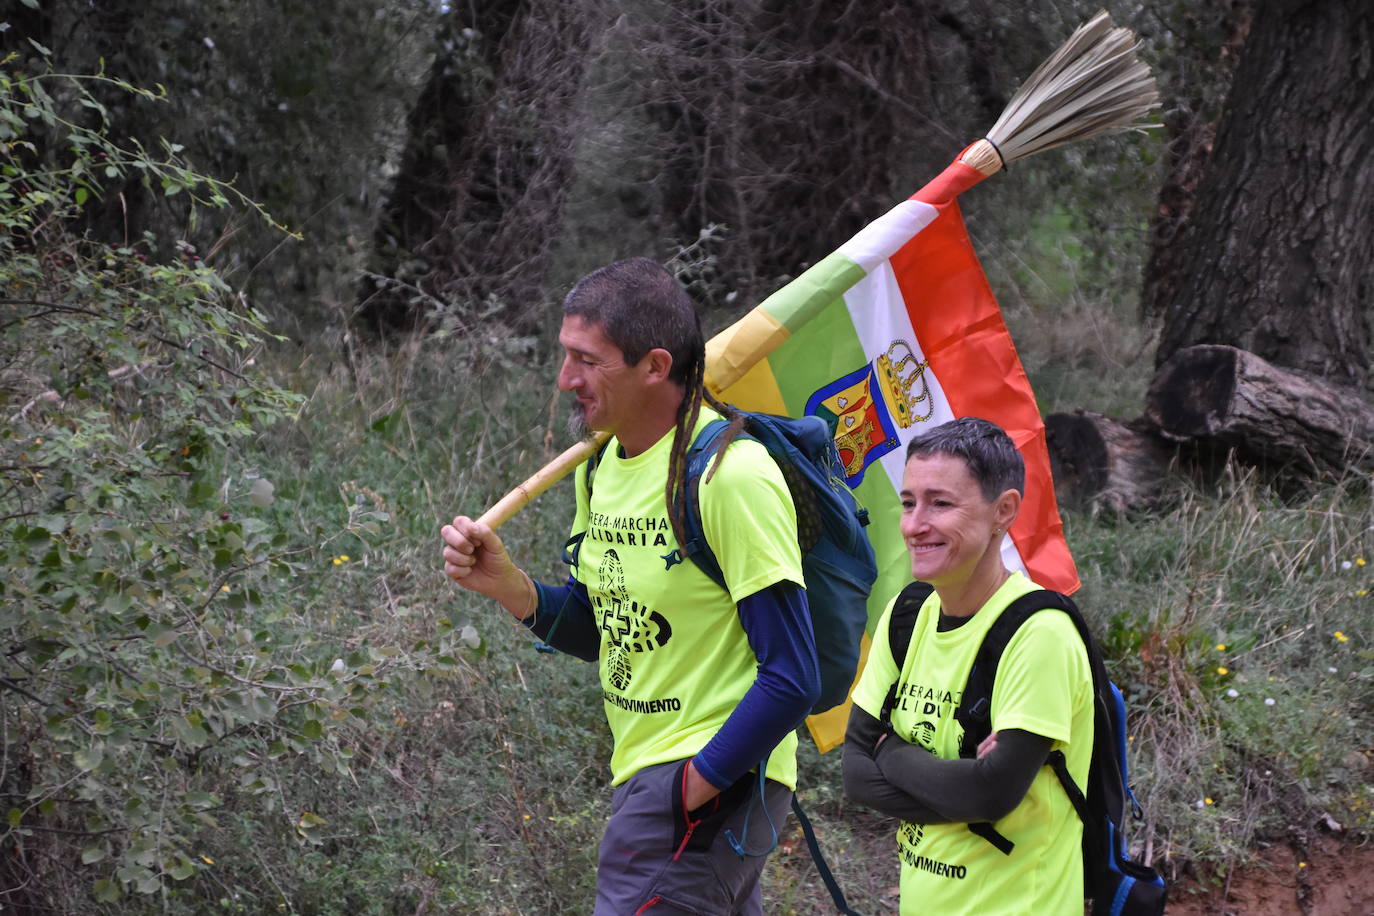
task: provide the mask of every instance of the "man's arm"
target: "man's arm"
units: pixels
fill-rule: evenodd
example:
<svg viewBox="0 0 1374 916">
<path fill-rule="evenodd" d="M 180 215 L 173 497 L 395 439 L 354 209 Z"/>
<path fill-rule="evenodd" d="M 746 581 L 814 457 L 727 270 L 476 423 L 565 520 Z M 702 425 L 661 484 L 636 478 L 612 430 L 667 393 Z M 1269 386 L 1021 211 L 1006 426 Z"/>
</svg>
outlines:
<svg viewBox="0 0 1374 916">
<path fill-rule="evenodd" d="M 537 604 L 537 591 L 531 578 L 512 561 L 501 540 L 489 526 L 464 516 L 459 516 L 441 529 L 445 575 L 463 587 L 495 599 L 515 618 L 522 621 L 535 611 Z"/>
<path fill-rule="evenodd" d="M 693 809 L 767 758 L 780 741 L 804 719 L 820 694 L 819 671 L 805 590 L 795 583 L 782 580 L 739 601 L 738 616 L 758 662 L 756 679 L 719 731 L 695 757 L 688 768 L 688 806 Z"/>
<path fill-rule="evenodd" d="M 585 585 L 570 576 L 564 586 L 551 586 L 535 581 L 538 602 L 535 612 L 525 619 L 524 624 L 541 638 L 560 651 L 588 662 L 596 662 L 599 658 L 601 635 Z"/>
<path fill-rule="evenodd" d="M 537 582 L 514 564 L 500 539 L 490 527 L 462 515 L 440 530 L 444 545 L 445 574 L 459 585 L 498 600 L 512 616 L 547 641 L 553 631 L 553 647 L 587 661 L 596 661 L 599 654 L 600 635 L 585 587 L 570 576 L 564 586 L 550 586 Z"/>
</svg>

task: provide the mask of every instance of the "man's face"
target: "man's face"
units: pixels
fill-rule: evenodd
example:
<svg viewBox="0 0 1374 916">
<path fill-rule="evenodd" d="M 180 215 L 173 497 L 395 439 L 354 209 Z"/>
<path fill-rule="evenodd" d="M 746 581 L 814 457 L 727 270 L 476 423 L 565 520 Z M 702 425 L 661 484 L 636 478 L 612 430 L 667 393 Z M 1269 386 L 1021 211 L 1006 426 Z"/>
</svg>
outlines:
<svg viewBox="0 0 1374 916">
<path fill-rule="evenodd" d="M 635 366 L 628 365 L 618 347 L 606 337 L 600 325 L 588 322 L 579 316 L 565 316 L 558 338 L 565 354 L 557 383 L 560 390 L 572 393 L 576 399 L 573 411 L 586 431 L 616 431 L 625 420 L 632 418 L 637 410 L 643 385 Z"/>
</svg>

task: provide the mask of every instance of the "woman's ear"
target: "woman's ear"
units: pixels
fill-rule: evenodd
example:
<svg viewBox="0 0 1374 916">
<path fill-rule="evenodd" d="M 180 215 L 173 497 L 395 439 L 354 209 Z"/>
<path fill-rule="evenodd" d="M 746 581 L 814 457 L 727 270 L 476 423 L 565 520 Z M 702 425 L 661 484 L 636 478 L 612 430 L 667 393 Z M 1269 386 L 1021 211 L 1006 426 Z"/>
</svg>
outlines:
<svg viewBox="0 0 1374 916">
<path fill-rule="evenodd" d="M 1007 489 L 994 502 L 994 518 L 1001 531 L 1008 532 L 1018 514 L 1022 499 L 1022 494 L 1014 489 Z"/>
</svg>

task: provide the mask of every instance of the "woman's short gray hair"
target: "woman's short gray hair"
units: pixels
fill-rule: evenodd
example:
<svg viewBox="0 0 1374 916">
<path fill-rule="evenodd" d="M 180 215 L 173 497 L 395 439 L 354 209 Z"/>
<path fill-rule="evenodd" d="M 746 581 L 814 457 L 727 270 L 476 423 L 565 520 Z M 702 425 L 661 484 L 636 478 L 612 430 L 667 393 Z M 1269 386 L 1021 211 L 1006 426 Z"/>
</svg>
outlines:
<svg viewBox="0 0 1374 916">
<path fill-rule="evenodd" d="M 960 417 L 936 427 L 912 439 L 907 446 L 907 461 L 913 457 L 941 454 L 962 459 L 988 502 L 993 501 L 1005 491 L 1013 489 L 1024 495 L 1025 469 L 1023 459 L 1004 430 L 990 421 L 976 417 Z"/>
</svg>

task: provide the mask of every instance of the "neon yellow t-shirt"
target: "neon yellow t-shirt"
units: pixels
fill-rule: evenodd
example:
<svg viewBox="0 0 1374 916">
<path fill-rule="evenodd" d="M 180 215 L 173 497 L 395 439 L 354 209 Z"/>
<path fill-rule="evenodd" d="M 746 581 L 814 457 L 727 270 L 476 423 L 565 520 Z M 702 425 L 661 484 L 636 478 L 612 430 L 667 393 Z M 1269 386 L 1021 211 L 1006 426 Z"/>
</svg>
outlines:
<svg viewBox="0 0 1374 916">
<path fill-rule="evenodd" d="M 1083 914 L 1082 823 L 1054 773 L 1042 766 L 1021 804 L 993 826 L 1016 846 L 1006 856 L 961 823 L 925 825 L 903 822 L 898 829 L 898 850 L 901 863 L 901 914 Z M 895 666 L 888 641 L 889 603 L 878 624 L 867 664 L 852 697 L 861 708 L 877 718 L 892 683 L 898 683 L 897 702 L 890 719 L 897 735 L 946 759 L 957 759 L 963 731 L 954 718 L 974 657 L 992 623 L 1012 601 L 1038 586 L 1017 572 L 962 627 L 938 633 L 939 597 L 932 593 L 921 610 L 901 672 Z M 1065 614 L 1049 611 L 1033 614 L 1010 640 L 1000 661 L 991 701 L 992 730 L 1017 728 L 1046 737 L 1066 756 L 1069 772 L 1080 787 L 1085 787 L 1093 737 L 1092 680 L 1085 647 L 1072 621 Z"/>
<path fill-rule="evenodd" d="M 665 489 L 673 435 L 671 431 L 649 449 L 633 458 L 620 458 L 618 442 L 612 437 L 595 471 L 591 503 L 587 506 L 585 470 L 578 473 L 578 509 L 572 532 L 586 531 L 573 573 L 586 587 L 601 629 L 600 674 L 605 710 L 613 736 L 612 783 L 618 785 L 646 766 L 691 757 L 712 738 L 756 679 L 757 661 L 738 618 L 736 602 L 782 580 L 803 584 L 794 508 L 782 474 L 763 446 L 749 439 L 732 442 L 712 479 L 702 478 L 699 498 L 705 535 L 721 567 L 729 594 L 680 554 L 666 510 Z M 768 760 L 767 776 L 795 789 L 797 735 L 789 733 Z M 697 430 L 719 415 L 703 408 Z"/>
</svg>

